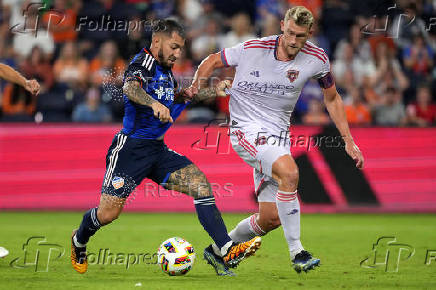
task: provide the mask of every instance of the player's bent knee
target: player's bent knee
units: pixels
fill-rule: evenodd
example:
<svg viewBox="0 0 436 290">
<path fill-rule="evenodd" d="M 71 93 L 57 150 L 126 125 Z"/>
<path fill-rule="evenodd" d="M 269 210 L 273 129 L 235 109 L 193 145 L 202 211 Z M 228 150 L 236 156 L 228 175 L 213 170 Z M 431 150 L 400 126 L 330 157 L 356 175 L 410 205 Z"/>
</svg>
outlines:
<svg viewBox="0 0 436 290">
<path fill-rule="evenodd" d="M 287 186 L 296 187 L 298 183 L 299 175 L 298 169 L 293 169 L 295 170 L 288 170 L 281 172 L 280 171 L 277 175 L 279 180 L 278 179 L 279 184 L 282 184 Z"/>
<path fill-rule="evenodd" d="M 117 209 L 107 209 L 103 208 L 101 209 L 99 208 L 97 212 L 97 217 L 101 225 L 106 225 L 117 219 L 119 216 L 121 211 L 120 211 Z"/>
<path fill-rule="evenodd" d="M 260 217 L 258 223 L 262 230 L 266 233 L 273 230 L 277 228 L 281 225 L 280 219 L 278 215 L 277 213 L 277 215 L 263 216 Z"/>
<path fill-rule="evenodd" d="M 263 230 L 266 232 L 268 232 L 273 230 L 279 227 L 281 224 L 280 220 L 278 216 L 274 217 L 269 218 L 266 224 L 266 229 Z"/>
</svg>

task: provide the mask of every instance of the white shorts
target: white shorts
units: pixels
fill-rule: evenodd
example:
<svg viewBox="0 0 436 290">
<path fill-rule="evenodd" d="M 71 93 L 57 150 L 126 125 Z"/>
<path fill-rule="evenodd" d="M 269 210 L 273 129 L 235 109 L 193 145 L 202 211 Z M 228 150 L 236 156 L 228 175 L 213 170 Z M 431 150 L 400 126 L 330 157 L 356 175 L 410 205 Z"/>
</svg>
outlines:
<svg viewBox="0 0 436 290">
<path fill-rule="evenodd" d="M 230 128 L 230 137 L 233 149 L 247 164 L 254 168 L 253 174 L 256 194 L 259 202 L 275 202 L 278 188 L 278 184 L 272 177 L 272 165 L 281 156 L 290 154 L 290 140 L 280 136 L 269 134 L 260 128 L 252 127 L 242 128 Z"/>
</svg>

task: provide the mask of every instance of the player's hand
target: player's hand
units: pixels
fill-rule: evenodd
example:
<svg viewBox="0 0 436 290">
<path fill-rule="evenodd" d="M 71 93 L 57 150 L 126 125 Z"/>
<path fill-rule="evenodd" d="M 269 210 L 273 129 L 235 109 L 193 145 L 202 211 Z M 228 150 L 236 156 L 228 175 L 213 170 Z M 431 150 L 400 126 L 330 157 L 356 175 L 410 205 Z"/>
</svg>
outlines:
<svg viewBox="0 0 436 290">
<path fill-rule="evenodd" d="M 353 142 L 346 142 L 345 147 L 345 149 L 347 153 L 356 163 L 356 167 L 360 169 L 362 169 L 364 165 L 364 159 L 362 154 L 360 150 L 357 145 Z"/>
<path fill-rule="evenodd" d="M 194 98 L 198 93 L 198 88 L 194 86 L 191 85 L 191 86 L 185 89 L 184 90 L 185 103 L 193 100 Z"/>
<path fill-rule="evenodd" d="M 34 95 L 38 95 L 40 91 L 40 87 L 39 83 L 35 80 L 34 79 L 32 80 L 26 80 L 24 87 L 24 88 L 32 94 Z"/>
<path fill-rule="evenodd" d="M 227 96 L 225 89 L 230 88 L 231 88 L 232 83 L 228 80 L 224 80 L 219 82 L 216 87 L 216 93 L 217 97 L 223 97 Z"/>
<path fill-rule="evenodd" d="M 170 114 L 170 110 L 164 105 L 159 102 L 155 101 L 151 106 L 152 109 L 154 113 L 154 116 L 159 119 L 162 123 L 166 123 L 168 122 L 173 123 L 173 120 Z"/>
</svg>

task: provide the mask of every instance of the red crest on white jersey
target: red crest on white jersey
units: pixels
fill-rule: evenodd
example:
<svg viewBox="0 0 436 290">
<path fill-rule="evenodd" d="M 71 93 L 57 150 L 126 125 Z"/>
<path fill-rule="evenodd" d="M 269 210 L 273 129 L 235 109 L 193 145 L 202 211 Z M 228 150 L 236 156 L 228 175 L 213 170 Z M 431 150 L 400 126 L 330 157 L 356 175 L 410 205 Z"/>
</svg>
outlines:
<svg viewBox="0 0 436 290">
<path fill-rule="evenodd" d="M 290 82 L 294 82 L 298 77 L 299 73 L 299 71 L 295 70 L 288 70 L 287 73 L 287 77 L 289 78 Z"/>
</svg>

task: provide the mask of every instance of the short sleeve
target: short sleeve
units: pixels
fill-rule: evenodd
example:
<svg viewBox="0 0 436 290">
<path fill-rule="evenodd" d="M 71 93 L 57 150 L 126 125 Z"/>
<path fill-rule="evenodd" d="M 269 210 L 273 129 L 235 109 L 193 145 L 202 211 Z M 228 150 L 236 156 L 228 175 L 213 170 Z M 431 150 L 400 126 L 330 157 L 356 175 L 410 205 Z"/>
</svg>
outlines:
<svg viewBox="0 0 436 290">
<path fill-rule="evenodd" d="M 144 84 L 148 83 L 148 80 L 152 77 L 151 72 L 144 67 L 140 65 L 133 63 L 134 64 L 130 64 L 124 74 L 124 81 L 125 83 L 131 81 L 137 81 L 141 83 L 141 85 Z"/>
<path fill-rule="evenodd" d="M 139 55 L 132 60 L 124 74 L 124 82 L 134 81 L 138 81 L 142 84 L 146 84 L 151 79 L 153 66 L 155 60 L 152 56 L 146 53 L 141 53 L 143 54 Z"/>
<path fill-rule="evenodd" d="M 221 58 L 224 65 L 229 66 L 237 66 L 239 63 L 241 59 L 243 51 L 243 43 L 241 43 L 237 45 L 230 48 L 224 48 L 221 52 Z"/>
<path fill-rule="evenodd" d="M 333 76 L 331 72 L 330 63 L 328 57 L 324 58 L 318 62 L 320 64 L 319 65 L 315 74 L 313 78 L 317 80 L 321 88 L 325 89 L 329 88 L 333 86 L 335 82 Z"/>
</svg>

